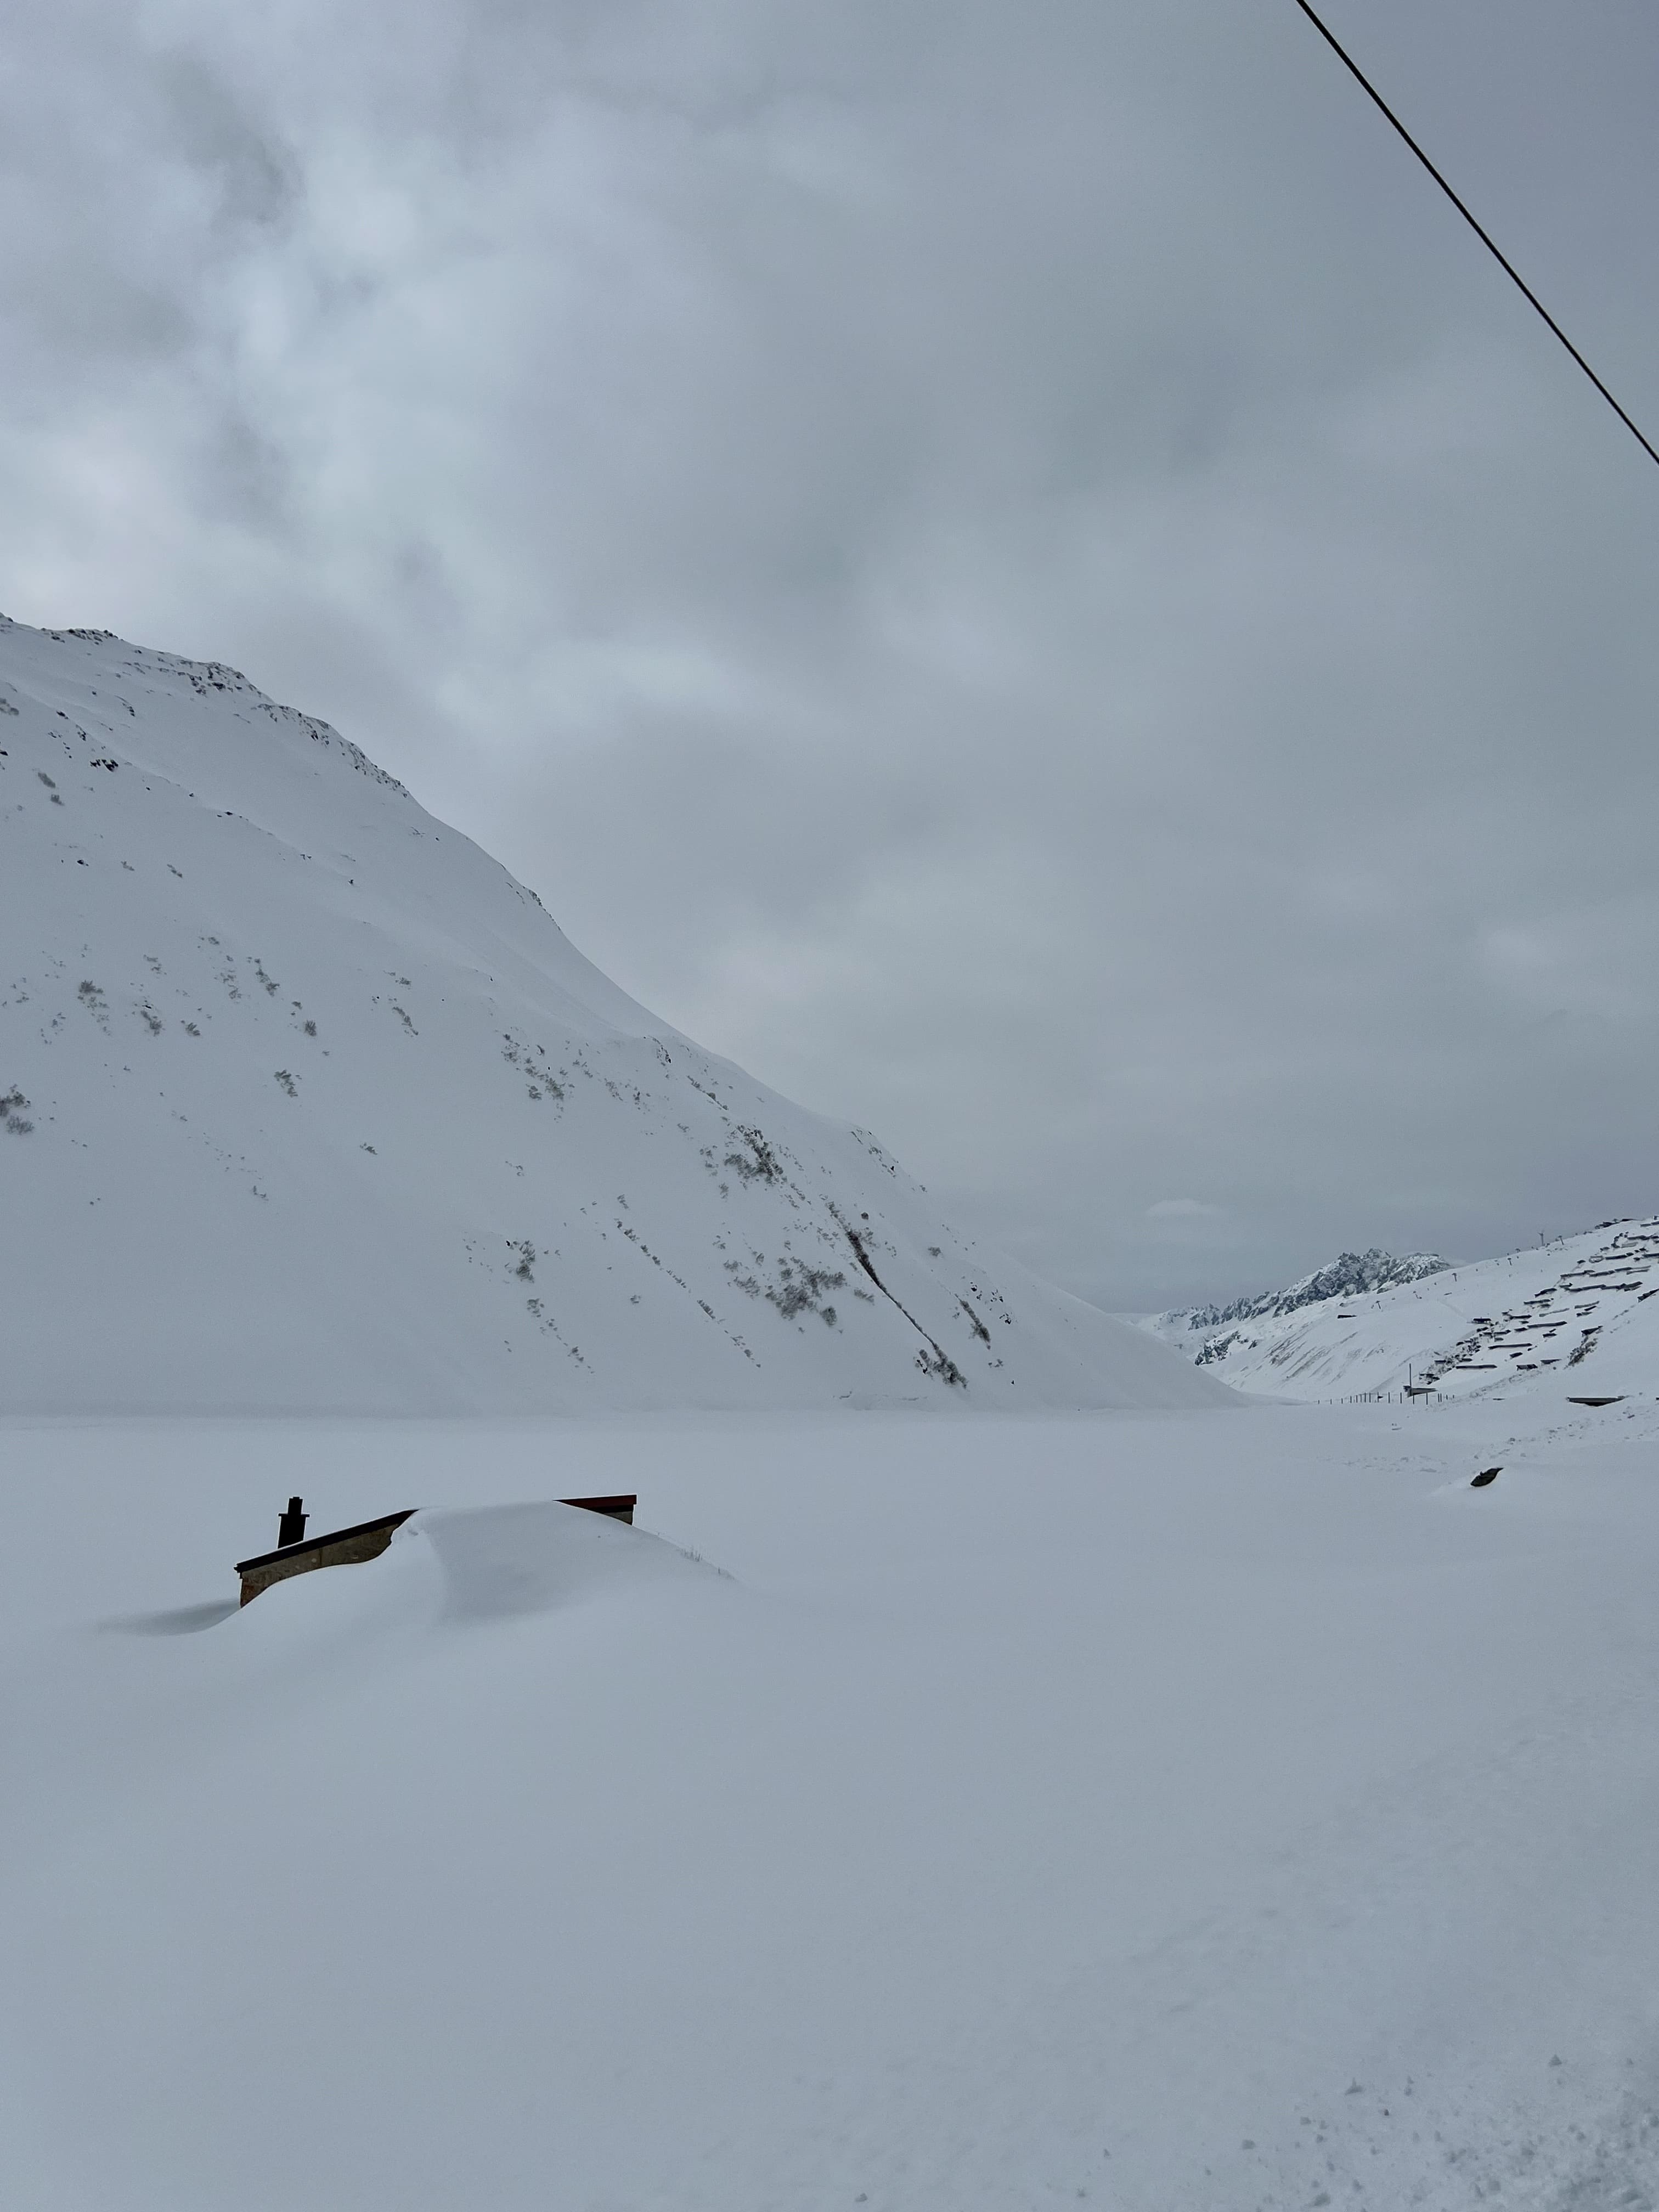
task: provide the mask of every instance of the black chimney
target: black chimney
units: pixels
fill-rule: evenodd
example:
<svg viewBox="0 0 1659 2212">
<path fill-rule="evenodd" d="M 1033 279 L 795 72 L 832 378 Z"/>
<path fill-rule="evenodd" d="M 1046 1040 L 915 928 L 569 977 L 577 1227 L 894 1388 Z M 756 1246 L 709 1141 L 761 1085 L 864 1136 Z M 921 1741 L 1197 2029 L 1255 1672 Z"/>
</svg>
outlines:
<svg viewBox="0 0 1659 2212">
<path fill-rule="evenodd" d="M 303 1539 L 307 1516 L 302 1510 L 302 1499 L 297 1496 L 290 1498 L 287 1510 L 281 1515 L 279 1522 L 278 1549 L 299 1542 Z"/>
</svg>

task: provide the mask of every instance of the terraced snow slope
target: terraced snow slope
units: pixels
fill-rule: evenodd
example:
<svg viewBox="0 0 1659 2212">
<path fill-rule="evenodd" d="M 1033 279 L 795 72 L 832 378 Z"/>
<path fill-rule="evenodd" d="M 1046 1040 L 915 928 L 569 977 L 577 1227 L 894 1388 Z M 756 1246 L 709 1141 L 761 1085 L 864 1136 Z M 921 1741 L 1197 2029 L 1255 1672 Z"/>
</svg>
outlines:
<svg viewBox="0 0 1659 2212">
<path fill-rule="evenodd" d="M 793 1106 L 654 1018 L 577 954 L 530 892 L 325 724 L 270 702 L 234 671 L 135 647 L 104 633 L 46 632 L 0 626 L 0 1192 L 7 1255 L 0 1282 L 0 1409 L 463 1411 L 700 1405 L 1172 1406 L 1214 1401 L 1217 1388 L 1146 1339 L 957 1236 L 875 1140 Z"/>
<path fill-rule="evenodd" d="M 1442 1272 L 1368 1295 L 1333 1298 L 1285 1314 L 1253 1318 L 1195 1340 L 1195 1355 L 1211 1372 L 1242 1390 L 1286 1398 L 1333 1400 L 1362 1394 L 1419 1391 L 1436 1399 L 1525 1396 L 1543 1405 L 1586 1397 L 1624 1398 L 1659 1389 L 1659 1217 L 1614 1224 L 1487 1261 Z"/>
</svg>

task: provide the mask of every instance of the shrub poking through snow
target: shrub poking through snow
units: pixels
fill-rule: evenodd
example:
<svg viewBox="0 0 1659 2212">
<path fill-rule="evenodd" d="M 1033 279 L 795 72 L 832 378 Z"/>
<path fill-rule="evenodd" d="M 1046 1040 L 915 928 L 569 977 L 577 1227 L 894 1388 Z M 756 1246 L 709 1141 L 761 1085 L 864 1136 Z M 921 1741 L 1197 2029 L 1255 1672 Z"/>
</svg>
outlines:
<svg viewBox="0 0 1659 2212">
<path fill-rule="evenodd" d="M 782 1169 L 769 1141 L 757 1127 L 738 1127 L 736 1133 L 749 1149 L 745 1152 L 733 1151 L 726 1156 L 724 1164 L 732 1170 L 745 1182 L 758 1181 L 771 1182 L 781 1179 Z"/>
<path fill-rule="evenodd" d="M 836 1325 L 836 1308 L 822 1304 L 824 1291 L 843 1288 L 847 1280 L 843 1272 L 814 1268 L 786 1256 L 779 1261 L 779 1283 L 765 1291 L 765 1297 L 786 1319 L 791 1319 L 805 1310 L 819 1314 L 831 1328 Z"/>
</svg>

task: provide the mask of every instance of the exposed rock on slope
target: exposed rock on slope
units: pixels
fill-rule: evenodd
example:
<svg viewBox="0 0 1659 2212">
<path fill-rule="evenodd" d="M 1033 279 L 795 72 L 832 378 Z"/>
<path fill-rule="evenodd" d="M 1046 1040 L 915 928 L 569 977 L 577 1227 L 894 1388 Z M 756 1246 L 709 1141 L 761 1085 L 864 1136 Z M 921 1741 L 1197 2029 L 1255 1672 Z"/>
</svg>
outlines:
<svg viewBox="0 0 1659 2212">
<path fill-rule="evenodd" d="M 763 1404 L 1178 1405 L 1222 1395 L 1159 1345 L 960 1239 L 874 1139 L 794 1107 L 653 1018 L 576 953 L 531 894 L 326 725 L 270 702 L 234 671 L 134 647 L 104 633 L 0 628 L 0 1182 L 7 1239 L 0 1293 L 0 1410 L 207 1408 L 393 1411 Z"/>
</svg>

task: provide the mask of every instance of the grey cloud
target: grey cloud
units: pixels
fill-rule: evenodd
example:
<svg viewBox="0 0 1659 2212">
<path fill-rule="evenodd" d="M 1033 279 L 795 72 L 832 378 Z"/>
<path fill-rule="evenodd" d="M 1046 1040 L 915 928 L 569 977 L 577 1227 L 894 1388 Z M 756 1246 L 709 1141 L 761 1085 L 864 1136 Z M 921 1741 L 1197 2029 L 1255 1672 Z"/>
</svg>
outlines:
<svg viewBox="0 0 1659 2212">
<path fill-rule="evenodd" d="M 185 161 L 212 179 L 212 220 L 229 226 L 276 224 L 290 213 L 301 186 L 297 167 L 289 149 L 262 133 L 221 78 L 210 71 L 197 56 L 187 51 L 161 57 L 155 69 L 156 83 L 165 106 L 165 143 L 175 148 Z"/>
<path fill-rule="evenodd" d="M 1656 1066 L 1652 835 L 1658 477 L 1361 105 L 1292 8 L 921 6 L 368 4 L 130 12 L 83 3 L 33 23 L 3 155 L 40 220 L 7 240 L 8 355 L 28 405 L 0 439 L 10 533 L 0 604 L 237 661 L 268 689 L 331 717 L 533 884 L 580 945 L 667 1016 L 810 1102 L 869 1123 L 937 1189 L 1036 1263 L 1111 1304 L 1152 1304 L 1288 1277 L 1350 1243 L 1440 1244 L 1455 1256 L 1654 1200 L 1648 1112 Z M 1333 12 L 1638 414 L 1659 420 L 1650 123 L 1659 50 L 1649 15 L 1409 5 Z"/>
</svg>

